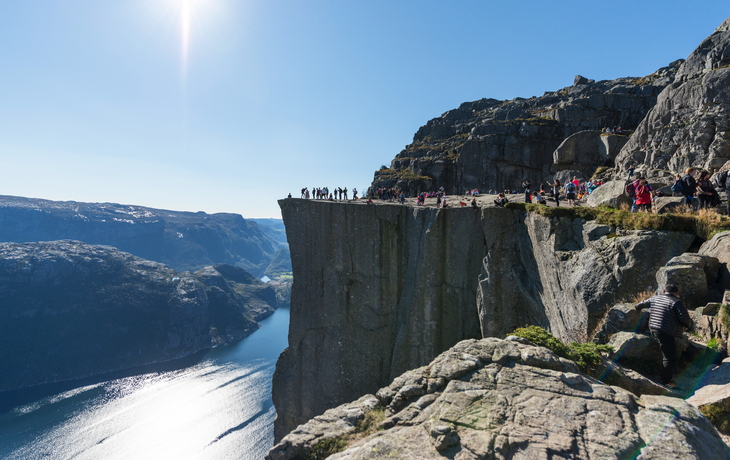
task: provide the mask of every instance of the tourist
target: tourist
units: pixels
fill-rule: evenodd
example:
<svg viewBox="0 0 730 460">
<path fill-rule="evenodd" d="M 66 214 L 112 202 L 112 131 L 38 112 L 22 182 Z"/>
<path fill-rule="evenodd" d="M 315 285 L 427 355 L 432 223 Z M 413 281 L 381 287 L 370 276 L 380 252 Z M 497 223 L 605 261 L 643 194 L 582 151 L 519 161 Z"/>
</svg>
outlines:
<svg viewBox="0 0 730 460">
<path fill-rule="evenodd" d="M 290 194 L 289 192 L 287 198 L 292 198 L 291 192 Z"/>
<path fill-rule="evenodd" d="M 356 188 L 353 188 L 352 193 L 353 191 L 353 200 L 357 200 L 358 199 L 357 195 L 358 193 Z"/>
<path fill-rule="evenodd" d="M 528 180 L 522 182 L 521 186 L 523 190 L 525 199 L 525 203 L 531 203 L 531 182 Z"/>
<path fill-rule="evenodd" d="M 574 206 L 575 204 L 577 188 L 576 184 L 572 181 L 566 184 L 565 187 L 566 200 L 567 200 L 569 206 Z"/>
<path fill-rule="evenodd" d="M 560 180 L 556 179 L 555 178 L 554 183 L 547 182 L 548 185 L 552 187 L 552 193 L 554 198 L 556 202 L 556 206 L 559 207 L 559 197 L 561 185 Z"/>
<path fill-rule="evenodd" d="M 508 203 L 508 199 L 506 197 L 504 193 L 499 193 L 497 199 L 494 200 L 495 205 L 499 207 L 502 207 Z"/>
<path fill-rule="evenodd" d="M 691 167 L 686 169 L 685 174 L 681 179 L 682 189 L 682 194 L 684 197 L 684 203 L 688 206 L 693 206 L 693 198 L 696 192 L 697 184 L 695 180 L 695 176 L 697 175 L 697 170 Z"/>
<path fill-rule="evenodd" d="M 710 173 L 707 171 L 702 171 L 699 175 L 697 186 L 697 196 L 699 203 L 699 208 L 707 208 L 711 206 L 717 206 L 720 202 L 719 194 L 718 194 L 710 180 Z"/>
<path fill-rule="evenodd" d="M 639 303 L 634 308 L 639 311 L 649 306 L 649 330 L 655 341 L 659 344 L 663 357 L 660 378 L 661 383 L 672 389 L 676 389 L 676 385 L 672 382 L 675 366 L 677 362 L 676 338 L 683 338 L 682 329 L 687 330 L 691 325 L 691 319 L 685 307 L 679 299 L 679 291 L 676 285 L 667 284 L 664 289 L 664 293 Z"/>
<path fill-rule="evenodd" d="M 652 197 L 652 190 L 648 183 L 647 179 L 641 179 L 638 184 L 636 188 L 635 199 L 635 206 L 634 206 L 637 211 L 651 211 Z"/>
<path fill-rule="evenodd" d="M 473 209 L 475 212 L 478 211 L 478 206 L 476 198 L 473 198 L 471 202 L 471 205 Z"/>
<path fill-rule="evenodd" d="M 537 204 L 547 205 L 547 203 L 544 197 L 544 194 L 541 194 L 536 191 L 532 192 L 533 197 L 532 202 L 536 203 Z"/>
<path fill-rule="evenodd" d="M 640 172 L 637 175 L 637 179 L 629 184 L 625 185 L 624 190 L 625 195 L 632 199 L 631 212 L 633 213 L 637 211 L 636 204 L 636 191 L 639 186 L 640 182 L 643 178 Z"/>
</svg>

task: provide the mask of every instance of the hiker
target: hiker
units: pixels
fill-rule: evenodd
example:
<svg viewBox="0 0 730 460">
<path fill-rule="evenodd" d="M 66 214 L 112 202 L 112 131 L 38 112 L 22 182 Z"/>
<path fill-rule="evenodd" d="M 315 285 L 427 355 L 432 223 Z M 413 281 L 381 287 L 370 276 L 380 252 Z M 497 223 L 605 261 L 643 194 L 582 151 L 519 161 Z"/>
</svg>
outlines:
<svg viewBox="0 0 730 460">
<path fill-rule="evenodd" d="M 573 206 L 575 205 L 576 193 L 577 188 L 575 183 L 573 182 L 568 182 L 565 187 L 566 197 L 569 206 Z"/>
<path fill-rule="evenodd" d="M 478 206 L 476 198 L 473 198 L 471 202 L 471 205 L 473 209 L 475 212 L 478 211 Z"/>
<path fill-rule="evenodd" d="M 635 170 L 635 165 L 633 164 L 631 164 L 628 169 L 628 176 L 627 180 L 631 180 L 633 174 Z"/>
<path fill-rule="evenodd" d="M 694 177 L 697 175 L 697 170 L 691 167 L 686 169 L 685 174 L 681 179 L 682 189 L 681 193 L 684 197 L 684 204 L 691 206 L 693 205 L 693 198 L 696 192 L 697 184 Z"/>
<path fill-rule="evenodd" d="M 559 207 L 559 197 L 561 185 L 559 180 L 557 179 L 556 178 L 554 183 L 547 182 L 548 185 L 552 187 L 552 191 L 554 198 L 556 202 L 556 206 Z"/>
<path fill-rule="evenodd" d="M 632 199 L 632 203 L 631 210 L 632 213 L 636 212 L 637 208 L 636 203 L 636 191 L 639 186 L 640 182 L 644 178 L 641 173 L 637 173 L 637 180 L 625 185 L 624 192 L 626 196 Z"/>
<path fill-rule="evenodd" d="M 499 207 L 503 207 L 504 205 L 508 203 L 508 201 L 504 193 L 499 193 L 497 199 L 494 200 L 495 205 Z"/>
<path fill-rule="evenodd" d="M 646 211 L 651 212 L 652 198 L 652 189 L 647 180 L 642 178 L 637 185 L 634 202 L 635 203 L 634 208 L 638 211 Z"/>
<path fill-rule="evenodd" d="M 730 215 L 730 175 L 727 170 L 718 173 L 715 178 L 715 184 L 717 188 L 721 191 L 725 191 L 728 196 L 727 209 L 727 214 Z"/>
<path fill-rule="evenodd" d="M 639 311 L 649 306 L 649 329 L 652 336 L 659 345 L 663 356 L 660 378 L 661 383 L 671 389 L 676 389 L 676 385 L 672 382 L 675 366 L 677 362 L 677 355 L 675 338 L 683 337 L 682 329 L 687 330 L 691 327 L 691 319 L 685 307 L 679 299 L 679 291 L 676 285 L 667 284 L 664 289 L 664 293 L 636 304 L 635 309 Z"/>
<path fill-rule="evenodd" d="M 525 180 L 527 181 L 522 182 L 521 186 L 523 190 L 525 198 L 525 203 L 531 203 L 531 183 L 529 180 Z"/>
<path fill-rule="evenodd" d="M 353 194 L 353 200 L 357 200 L 358 198 L 357 196 L 358 192 L 356 188 L 353 188 L 352 192 Z"/>
<path fill-rule="evenodd" d="M 709 171 L 702 171 L 698 176 L 697 196 L 699 203 L 699 208 L 707 208 L 711 206 L 717 206 L 720 202 L 719 194 L 715 189 L 710 179 L 710 175 Z"/>
<path fill-rule="evenodd" d="M 344 195 L 344 199 L 348 201 L 349 201 L 348 196 L 348 189 L 345 187 L 346 188 L 342 189 L 342 193 Z M 342 194 L 341 196 L 342 199 Z"/>
</svg>

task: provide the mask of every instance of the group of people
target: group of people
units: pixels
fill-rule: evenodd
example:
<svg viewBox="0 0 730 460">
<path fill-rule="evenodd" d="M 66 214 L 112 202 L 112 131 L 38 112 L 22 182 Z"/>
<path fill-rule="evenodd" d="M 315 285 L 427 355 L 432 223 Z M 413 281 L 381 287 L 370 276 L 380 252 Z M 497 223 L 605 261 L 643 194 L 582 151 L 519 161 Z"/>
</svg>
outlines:
<svg viewBox="0 0 730 460">
<path fill-rule="evenodd" d="M 676 175 L 674 183 L 671 187 L 672 194 L 676 196 L 682 196 L 684 204 L 695 210 L 718 206 L 721 200 L 716 186 L 722 190 L 730 190 L 730 181 L 727 173 L 719 173 L 714 185 L 711 180 L 711 172 L 704 170 L 699 170 L 691 167 L 686 169 L 684 175 Z M 645 177 L 641 173 L 637 173 L 636 179 L 625 186 L 625 195 L 632 199 L 631 212 L 644 211 L 651 211 L 656 198 L 665 194 L 660 190 L 654 190 Z M 633 164 L 628 168 L 629 180 L 633 177 L 635 168 Z M 726 211 L 730 214 L 730 202 Z"/>
<path fill-rule="evenodd" d="M 602 128 L 602 133 L 608 133 L 608 134 L 612 133 L 616 134 L 620 134 L 622 133 L 622 129 L 621 126 L 614 126 L 613 129 L 610 127 L 608 127 Z"/>
<path fill-rule="evenodd" d="M 311 193 L 306 187 L 301 189 L 301 198 L 308 199 L 313 198 L 313 199 L 334 201 L 337 200 L 349 200 L 348 195 L 348 189 L 339 187 L 330 191 L 328 187 L 313 187 Z M 356 188 L 353 188 L 352 192 L 354 201 L 358 199 L 358 193 Z M 291 197 L 290 193 L 289 197 Z"/>
</svg>

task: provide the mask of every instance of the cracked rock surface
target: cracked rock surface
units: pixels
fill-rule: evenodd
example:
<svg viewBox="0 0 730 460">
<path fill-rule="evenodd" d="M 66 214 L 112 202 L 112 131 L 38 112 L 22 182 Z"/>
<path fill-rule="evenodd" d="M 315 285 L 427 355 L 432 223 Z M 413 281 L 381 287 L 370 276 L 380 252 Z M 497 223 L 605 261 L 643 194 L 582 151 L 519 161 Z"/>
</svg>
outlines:
<svg viewBox="0 0 730 460">
<path fill-rule="evenodd" d="M 324 441 L 358 431 L 356 420 L 351 414 L 379 409 L 385 411 L 384 429 L 361 439 L 354 437 L 346 449 L 329 457 L 334 460 L 345 459 L 405 458 L 422 459 L 553 459 L 557 458 L 604 459 L 730 459 L 730 451 L 708 420 L 694 407 L 677 398 L 644 395 L 641 399 L 620 388 L 607 386 L 579 372 L 573 362 L 559 358 L 547 349 L 523 342 L 488 338 L 480 340 L 464 340 L 440 355 L 429 365 L 407 372 L 373 395 L 364 396 L 357 401 L 331 410 L 294 430 L 271 450 L 267 458 L 274 460 L 285 460 L 307 455 L 313 447 Z"/>
</svg>

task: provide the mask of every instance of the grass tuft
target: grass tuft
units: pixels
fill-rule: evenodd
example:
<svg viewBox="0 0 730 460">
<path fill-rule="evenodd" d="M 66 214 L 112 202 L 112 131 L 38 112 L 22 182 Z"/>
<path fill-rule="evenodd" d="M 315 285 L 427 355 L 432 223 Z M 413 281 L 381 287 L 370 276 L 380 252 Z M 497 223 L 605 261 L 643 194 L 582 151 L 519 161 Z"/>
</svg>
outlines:
<svg viewBox="0 0 730 460">
<path fill-rule="evenodd" d="M 559 356 L 568 359 L 573 360 L 583 372 L 591 372 L 602 361 L 602 353 L 609 353 L 613 351 L 612 347 L 608 345 L 599 345 L 592 342 L 581 343 L 573 342 L 567 345 L 546 330 L 537 326 L 528 326 L 528 327 L 516 329 L 511 335 L 515 335 L 526 339 L 536 345 L 545 347 L 549 349 Z"/>
</svg>

